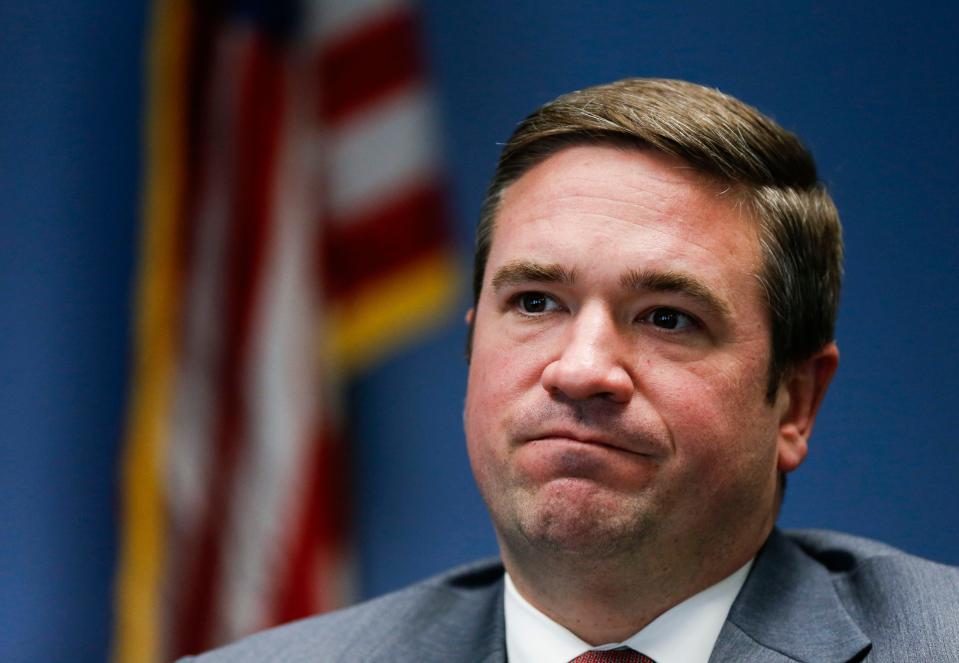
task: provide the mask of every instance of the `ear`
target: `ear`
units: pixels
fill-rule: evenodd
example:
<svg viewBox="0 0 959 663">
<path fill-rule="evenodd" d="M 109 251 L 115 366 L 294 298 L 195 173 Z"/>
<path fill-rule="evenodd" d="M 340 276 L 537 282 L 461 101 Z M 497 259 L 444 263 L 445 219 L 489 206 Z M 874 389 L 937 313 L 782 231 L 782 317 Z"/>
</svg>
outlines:
<svg viewBox="0 0 959 663">
<path fill-rule="evenodd" d="M 805 459 L 808 448 L 808 442 L 819 407 L 838 365 L 839 353 L 835 343 L 830 343 L 812 357 L 790 370 L 780 387 L 777 397 L 777 404 L 781 412 L 779 426 L 778 443 L 778 468 L 780 472 L 787 473 L 796 469 Z"/>
<path fill-rule="evenodd" d="M 467 334 L 465 350 L 465 359 L 468 366 L 471 360 L 473 339 L 475 326 L 474 327 L 475 317 L 475 308 L 471 307 L 465 314 L 465 322 L 467 326 Z"/>
</svg>

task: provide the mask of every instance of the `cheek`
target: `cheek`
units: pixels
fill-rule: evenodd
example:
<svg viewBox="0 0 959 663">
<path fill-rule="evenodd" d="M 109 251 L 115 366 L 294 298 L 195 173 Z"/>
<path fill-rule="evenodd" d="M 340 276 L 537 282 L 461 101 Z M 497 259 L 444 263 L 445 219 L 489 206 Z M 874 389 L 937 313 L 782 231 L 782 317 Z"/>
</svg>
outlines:
<svg viewBox="0 0 959 663">
<path fill-rule="evenodd" d="M 499 408 L 515 402 L 539 383 L 543 353 L 541 345 L 516 343 L 496 328 L 479 330 L 475 338 L 469 370 L 467 390 L 467 409 Z"/>
<path fill-rule="evenodd" d="M 506 372 L 509 366 L 498 360 L 497 353 L 490 353 L 484 348 L 478 348 L 474 353 L 469 369 L 466 400 L 466 407 L 467 423 L 480 419 L 489 418 L 508 397 L 506 392 L 511 382 Z"/>
<path fill-rule="evenodd" d="M 482 361 L 477 362 L 475 355 L 469 373 L 464 414 L 464 425 L 469 460 L 476 483 L 486 503 L 491 505 L 496 503 L 496 496 L 504 490 L 509 471 L 509 445 L 503 414 L 506 405 L 500 386 L 502 378 L 495 368 Z"/>
<path fill-rule="evenodd" d="M 474 351 L 469 370 L 464 415 L 464 424 L 470 455 L 473 457 L 484 452 L 483 447 L 490 446 L 492 442 L 502 435 L 502 418 L 505 408 L 515 397 L 515 380 L 509 373 L 510 365 L 501 359 L 502 353 L 493 352 L 487 347 L 476 347 Z"/>
<path fill-rule="evenodd" d="M 753 463 L 762 458 L 763 463 L 775 444 L 775 424 L 772 411 L 765 402 L 765 383 L 761 367 L 737 365 L 720 367 L 697 363 L 679 369 L 674 365 L 660 371 L 648 371 L 643 387 L 670 433 L 676 452 L 683 460 L 684 465 L 707 473 L 719 463 L 727 467 Z"/>
<path fill-rule="evenodd" d="M 533 405 L 541 389 L 539 385 L 540 368 L 536 360 L 537 353 L 529 348 L 518 349 L 502 336 L 486 329 L 476 337 L 469 369 L 464 417 L 467 448 L 474 473 L 481 483 L 500 481 L 509 464 L 510 432 L 524 411 Z"/>
</svg>

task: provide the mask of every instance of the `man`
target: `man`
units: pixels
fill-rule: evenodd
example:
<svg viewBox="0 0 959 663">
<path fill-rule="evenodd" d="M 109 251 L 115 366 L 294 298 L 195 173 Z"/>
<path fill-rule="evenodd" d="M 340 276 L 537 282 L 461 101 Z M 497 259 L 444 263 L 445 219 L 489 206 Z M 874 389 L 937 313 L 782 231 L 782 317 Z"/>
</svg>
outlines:
<svg viewBox="0 0 959 663">
<path fill-rule="evenodd" d="M 876 543 L 829 533 L 782 534 L 774 526 L 788 474 L 803 462 L 816 413 L 839 360 L 833 330 L 840 285 L 842 251 L 838 216 L 800 140 L 752 108 L 716 91 L 677 81 L 631 79 L 564 95 L 524 120 L 504 149 L 480 216 L 474 276 L 475 305 L 468 314 L 470 370 L 464 420 L 471 464 L 494 524 L 503 560 L 457 571 L 361 606 L 257 635 L 199 660 L 549 661 L 959 661 L 959 571 L 920 560 Z"/>
</svg>

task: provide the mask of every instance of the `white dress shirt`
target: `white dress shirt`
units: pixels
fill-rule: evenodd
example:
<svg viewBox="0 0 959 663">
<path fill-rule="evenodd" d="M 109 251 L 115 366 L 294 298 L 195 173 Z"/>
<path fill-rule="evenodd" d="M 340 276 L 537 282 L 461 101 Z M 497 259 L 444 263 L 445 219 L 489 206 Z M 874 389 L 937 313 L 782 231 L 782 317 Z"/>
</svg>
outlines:
<svg viewBox="0 0 959 663">
<path fill-rule="evenodd" d="M 726 578 L 671 608 L 634 635 L 622 642 L 591 646 L 535 608 L 520 595 L 509 575 L 505 576 L 504 601 L 507 655 L 510 663 L 566 663 L 590 649 L 611 649 L 626 646 L 644 654 L 658 663 L 707 663 L 729 611 L 745 580 L 753 562 L 751 561 Z"/>
</svg>

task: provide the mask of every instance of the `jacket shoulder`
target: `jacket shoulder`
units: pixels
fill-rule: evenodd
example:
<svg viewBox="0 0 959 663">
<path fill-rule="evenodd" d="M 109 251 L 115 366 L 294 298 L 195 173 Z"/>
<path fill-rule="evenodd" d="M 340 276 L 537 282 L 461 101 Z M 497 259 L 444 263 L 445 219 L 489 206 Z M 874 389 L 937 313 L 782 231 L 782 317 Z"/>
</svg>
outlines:
<svg viewBox="0 0 959 663">
<path fill-rule="evenodd" d="M 821 565 L 836 579 L 852 577 L 878 569 L 888 572 L 889 576 L 883 584 L 896 584 L 895 579 L 901 575 L 915 575 L 936 579 L 940 589 L 947 595 L 956 596 L 959 567 L 939 563 L 915 556 L 889 545 L 877 541 L 842 533 L 825 530 L 806 529 L 785 531 L 786 537 L 798 546 L 803 552 Z M 905 592 L 909 587 L 896 587 Z"/>
<path fill-rule="evenodd" d="M 455 660 L 459 649 L 472 646 L 474 652 L 497 645 L 497 630 L 502 641 L 502 629 L 494 626 L 502 621 L 502 587 L 503 569 L 498 560 L 486 560 L 457 568 L 398 591 L 334 612 L 302 620 L 266 630 L 197 657 L 183 660 L 207 663 L 268 661 L 348 660 L 378 661 L 397 660 L 420 652 L 438 659 Z"/>
<path fill-rule="evenodd" d="M 959 658 L 959 568 L 934 562 L 914 556 L 882 543 L 849 535 L 819 530 L 787 531 L 787 536 L 829 573 L 837 594 L 851 616 L 873 643 L 874 652 L 886 650 L 911 651 L 916 660 L 941 660 L 945 650 Z"/>
</svg>

